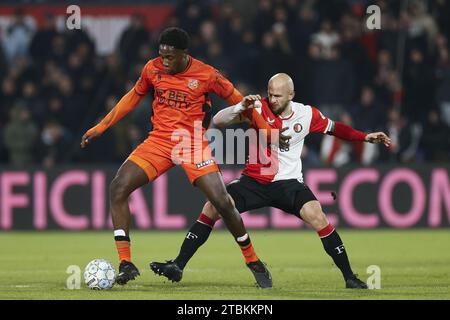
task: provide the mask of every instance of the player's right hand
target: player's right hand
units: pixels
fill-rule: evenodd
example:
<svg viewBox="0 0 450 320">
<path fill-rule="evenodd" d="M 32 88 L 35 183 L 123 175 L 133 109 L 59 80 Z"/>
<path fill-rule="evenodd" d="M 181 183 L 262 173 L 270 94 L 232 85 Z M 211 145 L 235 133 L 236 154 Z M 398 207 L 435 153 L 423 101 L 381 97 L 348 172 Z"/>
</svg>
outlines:
<svg viewBox="0 0 450 320">
<path fill-rule="evenodd" d="M 93 131 L 89 130 L 82 136 L 81 142 L 80 144 L 81 148 L 85 148 L 90 142 L 91 140 L 99 135 L 97 131 Z"/>
<path fill-rule="evenodd" d="M 261 98 L 261 96 L 259 95 L 246 95 L 241 103 L 245 110 L 252 108 L 259 107 L 262 105 L 259 103 L 258 103 Z"/>
<path fill-rule="evenodd" d="M 282 129 L 281 128 L 279 135 L 279 146 L 280 150 L 288 150 L 289 148 L 289 141 L 292 137 L 288 135 L 285 135 L 282 133 L 290 128 L 286 127 Z"/>
</svg>

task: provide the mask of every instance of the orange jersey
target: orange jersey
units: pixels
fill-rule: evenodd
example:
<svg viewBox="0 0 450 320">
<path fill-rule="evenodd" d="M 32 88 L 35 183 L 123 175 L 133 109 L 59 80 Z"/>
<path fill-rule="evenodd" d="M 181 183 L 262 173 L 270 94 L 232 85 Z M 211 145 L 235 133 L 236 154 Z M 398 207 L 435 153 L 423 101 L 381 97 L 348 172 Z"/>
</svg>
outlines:
<svg viewBox="0 0 450 320">
<path fill-rule="evenodd" d="M 150 60 L 143 69 L 141 75 L 134 88 L 139 95 L 144 95 L 148 93 L 153 86 L 154 90 L 153 115 L 151 120 L 153 124 L 154 129 L 150 136 L 169 139 L 174 130 L 181 129 L 187 129 L 191 135 L 194 131 L 194 122 L 200 123 L 203 127 L 203 131 L 209 126 L 210 112 L 211 104 L 208 97 L 208 93 L 214 93 L 224 99 L 230 98 L 234 91 L 234 85 L 222 75 L 215 68 L 189 56 L 189 62 L 186 71 L 172 75 L 165 72 L 163 68 L 162 61 L 160 57 Z"/>
</svg>

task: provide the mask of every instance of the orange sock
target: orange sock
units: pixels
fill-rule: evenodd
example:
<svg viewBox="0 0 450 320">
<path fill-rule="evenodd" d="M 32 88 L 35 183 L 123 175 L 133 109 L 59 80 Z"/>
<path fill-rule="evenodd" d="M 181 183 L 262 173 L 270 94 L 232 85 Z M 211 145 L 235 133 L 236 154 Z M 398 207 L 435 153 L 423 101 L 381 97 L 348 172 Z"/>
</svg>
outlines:
<svg viewBox="0 0 450 320">
<path fill-rule="evenodd" d="M 241 247 L 242 254 L 244 255 L 245 261 L 246 264 L 260 260 L 259 259 L 257 256 L 251 243 L 250 244 L 244 247 Z"/>
<path fill-rule="evenodd" d="M 115 241 L 115 242 L 119 257 L 119 261 L 123 261 L 123 260 L 131 262 L 130 242 L 128 241 Z"/>
</svg>

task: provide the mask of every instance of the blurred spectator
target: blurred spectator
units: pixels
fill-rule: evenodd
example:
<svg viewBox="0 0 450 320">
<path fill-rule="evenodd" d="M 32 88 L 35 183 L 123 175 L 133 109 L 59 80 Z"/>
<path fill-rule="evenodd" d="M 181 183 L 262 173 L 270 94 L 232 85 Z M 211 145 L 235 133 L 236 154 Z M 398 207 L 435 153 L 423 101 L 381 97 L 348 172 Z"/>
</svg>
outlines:
<svg viewBox="0 0 450 320">
<path fill-rule="evenodd" d="M 200 25 L 199 34 L 196 40 L 196 46 L 192 49 L 194 49 L 193 54 L 197 57 L 202 60 L 206 60 L 208 58 L 208 54 L 209 48 L 213 43 L 217 43 L 217 33 L 215 24 L 211 20 L 206 20 Z"/>
<path fill-rule="evenodd" d="M 232 59 L 236 64 L 242 66 L 235 72 L 229 75 L 236 77 L 238 81 L 243 81 L 253 86 L 256 85 L 255 77 L 256 71 L 259 67 L 258 63 L 259 51 L 256 42 L 256 38 L 254 32 L 248 30 L 243 33 L 242 38 L 241 51 Z"/>
<path fill-rule="evenodd" d="M 377 155 L 377 145 L 368 144 L 358 141 L 351 142 L 342 140 L 331 135 L 325 135 L 322 140 L 320 155 L 321 160 L 325 165 L 339 167 L 351 163 L 358 163 L 367 165 L 372 163 Z M 347 113 L 343 113 L 339 118 L 339 121 L 347 125 L 357 128 L 359 127 L 357 123 L 353 123 L 351 115 Z"/>
<path fill-rule="evenodd" d="M 321 52 L 321 57 L 325 59 L 332 59 L 332 54 L 335 54 L 331 51 L 339 44 L 340 38 L 337 32 L 333 28 L 332 24 L 328 19 L 322 22 L 320 31 L 317 33 L 312 35 L 312 41 L 320 46 Z"/>
<path fill-rule="evenodd" d="M 436 97 L 437 103 L 441 111 L 442 116 L 442 120 L 450 127 L 450 56 L 446 37 L 440 36 L 440 43 L 438 46 L 438 60 L 436 70 L 437 84 L 436 93 Z"/>
<path fill-rule="evenodd" d="M 109 144 L 109 151 L 104 150 L 107 152 L 109 158 L 113 159 L 115 161 L 119 161 L 127 156 L 132 150 L 130 146 L 128 135 L 130 124 L 130 119 L 124 119 L 124 121 L 119 122 L 114 126 L 110 128 L 110 135 L 109 140 L 113 140 Z M 118 97 L 111 95 L 106 98 L 105 114 L 109 113 L 119 101 Z"/>
<path fill-rule="evenodd" d="M 95 53 L 95 44 L 85 30 L 87 29 L 82 27 L 81 29 L 66 30 L 64 34 L 67 41 L 67 48 L 68 52 L 72 52 L 76 51 L 81 56 L 83 60 L 88 60 L 93 58 Z"/>
<path fill-rule="evenodd" d="M 378 44 L 379 50 L 385 50 L 388 52 L 390 57 L 395 56 L 398 48 L 399 39 L 400 33 L 399 22 L 395 18 L 395 17 L 390 14 L 383 14 L 381 23 L 383 27 L 382 31 L 380 34 Z"/>
<path fill-rule="evenodd" d="M 68 130 L 65 129 L 61 124 L 54 120 L 49 120 L 44 126 L 41 135 L 41 143 L 42 163 L 45 168 L 51 168 L 56 164 L 64 162 L 64 158 L 67 146 L 71 144 L 71 136 Z"/>
<path fill-rule="evenodd" d="M 16 57 L 20 56 L 23 57 L 28 57 L 28 48 L 32 35 L 34 31 L 34 27 L 30 21 L 26 21 L 25 16 L 23 10 L 19 8 L 15 11 L 12 24 L 7 27 L 6 32 L 6 37 L 4 40 L 3 46 L 7 61 L 11 64 L 14 63 Z"/>
<path fill-rule="evenodd" d="M 255 31 L 257 39 L 261 40 L 264 34 L 269 31 L 272 26 L 274 22 L 272 7 L 272 0 L 259 0 L 258 5 L 257 12 L 253 21 L 253 28 Z"/>
<path fill-rule="evenodd" d="M 62 67 L 65 66 L 68 53 L 69 52 L 67 46 L 67 40 L 63 34 L 59 34 L 52 38 L 50 54 L 46 58 L 50 59 L 56 63 L 57 65 Z"/>
<path fill-rule="evenodd" d="M 339 49 L 335 47 L 330 50 L 328 58 L 315 65 L 313 84 L 313 103 L 318 105 L 327 114 L 332 118 L 337 118 L 337 115 L 347 106 L 353 101 L 354 89 L 354 72 L 352 64 L 348 61 L 341 59 Z"/>
<path fill-rule="evenodd" d="M 17 104 L 10 110 L 10 120 L 4 129 L 4 142 L 9 154 L 9 164 L 15 167 L 23 168 L 34 163 L 35 162 L 34 155 L 34 150 L 39 132 L 37 127 L 31 117 L 31 113 L 25 105 Z"/>
<path fill-rule="evenodd" d="M 391 162 L 400 162 L 405 163 L 413 161 L 418 144 L 420 138 L 411 125 L 406 117 L 401 114 L 398 110 L 393 108 L 389 110 L 387 124 L 384 132 L 391 138 L 392 142 L 390 149 L 385 148 L 381 148 L 381 160 Z"/>
<path fill-rule="evenodd" d="M 405 69 L 405 77 L 404 82 L 405 94 L 404 103 L 405 111 L 412 122 L 423 122 L 426 118 L 426 107 L 434 103 L 434 73 L 432 68 L 424 62 L 424 55 L 419 49 L 414 49 L 410 52 L 409 63 Z"/>
<path fill-rule="evenodd" d="M 9 117 L 9 111 L 14 103 L 18 95 L 17 88 L 14 80 L 10 77 L 6 77 L 2 82 L 1 85 L 0 106 L 1 104 L 0 113 L 0 127 L 4 126 L 7 122 Z"/>
<path fill-rule="evenodd" d="M 30 53 L 35 63 L 40 64 L 44 62 L 48 57 L 48 55 L 52 52 L 48 49 L 51 48 L 53 43 L 54 38 L 58 35 L 56 28 L 56 17 L 52 14 L 47 14 L 44 19 L 43 25 L 34 35 L 31 41 L 30 48 Z"/>
<path fill-rule="evenodd" d="M 428 114 L 427 122 L 424 128 L 422 137 L 421 142 L 421 146 L 424 156 L 427 161 L 444 163 L 450 161 L 450 130 L 449 126 L 444 123 L 441 119 L 439 114 L 437 110 L 431 110 Z"/>
<path fill-rule="evenodd" d="M 381 129 L 381 124 L 385 123 L 385 115 L 387 111 L 382 106 L 376 99 L 374 90 L 370 87 L 366 86 L 361 91 L 360 99 L 359 103 L 352 107 L 351 113 L 352 113 L 354 119 L 357 119 L 358 122 L 355 124 L 358 129 L 367 132 L 373 132 Z"/>
<path fill-rule="evenodd" d="M 0 74 L 6 74 L 6 72 L 8 67 L 8 63 L 6 60 L 4 49 L 5 44 L 0 41 Z M 2 32 L 1 26 L 0 29 L 0 36 Z M 1 40 L 1 36 L 0 38 Z"/>
<path fill-rule="evenodd" d="M 177 7 L 175 11 L 175 15 L 178 19 L 179 23 L 189 34 L 192 38 L 196 38 L 198 34 L 200 28 L 200 24 L 209 17 L 209 1 L 203 0 L 198 1 L 190 0 L 183 0 L 177 3 Z"/>
<path fill-rule="evenodd" d="M 426 5 L 424 1 L 420 0 L 414 0 L 410 1 L 409 12 L 410 16 L 410 20 L 408 32 L 409 32 L 409 36 L 414 45 L 419 46 L 423 43 L 425 46 L 421 49 L 429 50 L 433 50 L 435 44 L 435 40 L 438 33 L 438 29 L 435 20 L 426 11 Z"/>
<path fill-rule="evenodd" d="M 444 0 L 436 0 L 438 1 L 433 1 L 432 3 L 435 7 L 433 11 L 435 17 L 439 25 L 440 31 L 442 31 L 447 38 L 450 38 L 450 15 L 448 14 L 450 11 L 450 1 Z"/>
<path fill-rule="evenodd" d="M 42 118 L 45 114 L 45 104 L 39 96 L 38 93 L 39 88 L 34 82 L 30 81 L 26 81 L 22 87 L 21 101 L 26 105 L 27 105 L 32 114 L 33 118 L 36 119 Z"/>
<path fill-rule="evenodd" d="M 244 53 L 243 50 L 234 50 L 241 45 L 243 33 L 247 31 L 252 31 L 245 28 L 243 23 L 242 18 L 239 13 L 234 10 L 231 4 L 224 4 L 224 8 L 221 12 L 220 22 L 218 24 L 218 37 L 223 44 L 224 50 L 229 53 L 232 58 L 238 58 L 240 54 Z"/>
<path fill-rule="evenodd" d="M 144 16 L 137 14 L 132 14 L 129 27 L 122 33 L 119 44 L 119 48 L 121 56 L 122 61 L 125 67 L 129 67 L 132 63 L 138 60 L 138 55 L 141 47 L 149 43 L 150 37 L 148 30 L 146 28 L 145 23 Z"/>
<path fill-rule="evenodd" d="M 395 98 L 393 94 L 401 90 L 400 80 L 397 74 L 394 70 L 393 64 L 392 57 L 389 51 L 383 49 L 379 51 L 377 58 L 377 62 L 376 69 L 374 77 L 374 85 L 377 95 L 382 102 L 387 105 L 398 105 L 394 103 Z"/>
<path fill-rule="evenodd" d="M 374 64 L 369 57 L 367 50 L 361 43 L 361 21 L 350 15 L 344 15 L 341 20 L 341 35 L 340 46 L 341 54 L 343 59 L 352 63 L 355 77 L 355 92 L 359 92 L 362 86 L 370 84 L 373 80 L 374 72 Z"/>
<path fill-rule="evenodd" d="M 289 29 L 291 36 L 291 43 L 293 44 L 295 52 L 299 54 L 302 58 L 307 55 L 308 47 L 310 40 L 311 36 L 318 28 L 318 18 L 316 12 L 309 6 L 305 5 L 298 11 L 298 16 L 295 22 L 293 27 Z"/>
<path fill-rule="evenodd" d="M 278 23 L 273 25 L 273 30 L 267 32 L 263 35 L 259 58 L 259 73 L 257 77 L 256 85 L 260 88 L 264 88 L 267 84 L 268 79 L 275 74 L 281 72 L 290 73 L 290 71 L 294 65 L 294 57 L 288 39 L 286 28 L 283 24 Z"/>
</svg>

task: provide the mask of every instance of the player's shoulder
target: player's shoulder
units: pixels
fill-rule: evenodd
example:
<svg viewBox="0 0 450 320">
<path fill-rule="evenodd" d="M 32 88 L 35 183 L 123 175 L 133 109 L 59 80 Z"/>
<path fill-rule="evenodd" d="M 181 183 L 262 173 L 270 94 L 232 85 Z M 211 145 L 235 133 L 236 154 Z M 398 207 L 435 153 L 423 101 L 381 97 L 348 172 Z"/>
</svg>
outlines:
<svg viewBox="0 0 450 320">
<path fill-rule="evenodd" d="M 152 74 L 157 73 L 163 69 L 162 63 L 160 61 L 158 64 L 158 56 L 157 58 L 151 59 L 147 61 L 143 67 L 144 75 L 145 73 L 148 77 L 152 77 Z"/>
<path fill-rule="evenodd" d="M 190 71 L 195 73 L 199 73 L 203 74 L 207 76 L 211 76 L 219 72 L 218 71 L 218 70 L 212 66 L 198 59 L 191 57 L 191 64 Z"/>
<path fill-rule="evenodd" d="M 152 70 L 150 69 L 158 70 L 162 70 L 163 68 L 162 62 L 160 58 L 161 57 L 155 57 L 155 58 L 148 60 L 144 67 L 146 69 Z"/>
<path fill-rule="evenodd" d="M 310 113 L 313 111 L 314 107 L 310 105 L 305 104 L 298 102 L 292 101 L 292 108 L 294 112 L 298 112 L 299 114 Z"/>
<path fill-rule="evenodd" d="M 191 56 L 191 61 L 192 67 L 199 69 L 202 69 L 211 71 L 215 71 L 216 69 L 212 66 L 208 64 L 207 63 L 195 58 Z"/>
</svg>

